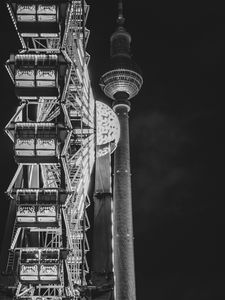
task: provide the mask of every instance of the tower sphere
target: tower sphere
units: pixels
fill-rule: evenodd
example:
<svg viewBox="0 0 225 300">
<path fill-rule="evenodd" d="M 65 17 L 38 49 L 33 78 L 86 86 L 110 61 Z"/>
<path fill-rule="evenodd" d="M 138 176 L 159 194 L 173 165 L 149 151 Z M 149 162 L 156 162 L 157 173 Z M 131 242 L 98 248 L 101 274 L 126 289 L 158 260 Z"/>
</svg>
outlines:
<svg viewBox="0 0 225 300">
<path fill-rule="evenodd" d="M 104 74 L 101 78 L 100 83 L 100 85 L 102 89 L 105 94 L 106 95 L 113 100 L 117 100 L 117 94 L 120 93 L 124 93 L 128 96 L 126 96 L 127 100 L 131 99 L 132 98 L 136 95 L 137 95 L 142 86 L 143 80 L 140 74 L 135 71 L 131 69 L 123 68 L 119 66 L 118 67 L 118 68 L 110 70 Z"/>
</svg>

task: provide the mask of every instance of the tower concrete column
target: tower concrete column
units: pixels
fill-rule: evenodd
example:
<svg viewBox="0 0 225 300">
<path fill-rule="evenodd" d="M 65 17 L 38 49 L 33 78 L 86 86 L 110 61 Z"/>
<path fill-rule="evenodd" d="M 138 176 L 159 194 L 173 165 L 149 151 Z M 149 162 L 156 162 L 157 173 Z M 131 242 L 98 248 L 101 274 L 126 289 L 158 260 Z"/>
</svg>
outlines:
<svg viewBox="0 0 225 300">
<path fill-rule="evenodd" d="M 132 208 L 131 183 L 130 162 L 129 131 L 129 118 L 128 113 L 130 109 L 127 99 L 124 102 L 120 100 L 120 105 L 115 100 L 114 110 L 118 117 L 120 124 L 120 138 L 114 156 L 114 201 L 113 205 L 114 227 L 114 256 L 115 276 L 116 286 L 115 290 L 116 300 L 136 300 L 135 283 L 134 256 L 133 241 L 133 231 Z"/>
<path fill-rule="evenodd" d="M 129 100 L 135 97 L 140 90 L 143 83 L 143 80 L 140 69 L 131 57 L 130 48 L 131 36 L 124 27 L 125 18 L 123 16 L 123 5 L 122 0 L 118 0 L 118 9 L 117 28 L 111 36 L 110 41 L 111 45 L 110 50 L 110 67 L 106 73 L 104 73 L 100 80 L 100 85 L 106 96 L 113 100 L 113 108 L 118 117 L 120 124 L 120 139 L 117 145 L 114 156 L 114 183 L 113 200 L 114 204 L 113 213 L 113 229 L 114 261 L 115 287 L 115 300 L 136 300 L 135 283 L 134 256 L 133 243 L 133 232 L 132 209 L 130 163 L 129 138 L 129 130 L 128 113 L 130 109 L 130 104 Z"/>
</svg>

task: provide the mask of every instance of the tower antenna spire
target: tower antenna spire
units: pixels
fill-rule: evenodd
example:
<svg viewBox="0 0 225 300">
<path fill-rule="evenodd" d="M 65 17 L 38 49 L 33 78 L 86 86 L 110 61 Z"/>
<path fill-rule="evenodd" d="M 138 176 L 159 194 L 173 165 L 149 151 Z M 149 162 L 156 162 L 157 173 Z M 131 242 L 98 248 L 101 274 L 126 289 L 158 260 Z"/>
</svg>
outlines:
<svg viewBox="0 0 225 300">
<path fill-rule="evenodd" d="M 122 0 L 118 0 L 118 15 L 117 22 L 119 26 L 122 26 L 124 24 L 125 20 L 124 16 L 123 15 L 123 2 Z"/>
</svg>

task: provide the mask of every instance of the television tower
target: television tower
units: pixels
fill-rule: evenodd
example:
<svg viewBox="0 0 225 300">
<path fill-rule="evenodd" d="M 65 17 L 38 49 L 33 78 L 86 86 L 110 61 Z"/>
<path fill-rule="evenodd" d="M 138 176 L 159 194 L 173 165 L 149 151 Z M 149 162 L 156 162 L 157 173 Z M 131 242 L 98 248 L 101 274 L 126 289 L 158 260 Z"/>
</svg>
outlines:
<svg viewBox="0 0 225 300">
<path fill-rule="evenodd" d="M 115 286 L 115 300 L 136 300 L 135 285 L 134 254 L 133 245 L 133 232 L 132 209 L 131 186 L 129 136 L 129 129 L 128 114 L 130 110 L 130 100 L 138 93 L 141 88 L 143 81 L 140 71 L 138 67 L 131 58 L 130 48 L 131 36 L 124 27 L 125 19 L 123 15 L 123 5 L 122 0 L 119 0 L 118 5 L 117 29 L 111 36 L 110 62 L 111 64 L 110 69 L 100 78 L 100 85 L 105 95 L 113 100 L 113 109 L 118 117 L 120 124 L 120 137 L 114 157 L 114 178 L 113 209 L 113 240 L 114 262 Z"/>
</svg>

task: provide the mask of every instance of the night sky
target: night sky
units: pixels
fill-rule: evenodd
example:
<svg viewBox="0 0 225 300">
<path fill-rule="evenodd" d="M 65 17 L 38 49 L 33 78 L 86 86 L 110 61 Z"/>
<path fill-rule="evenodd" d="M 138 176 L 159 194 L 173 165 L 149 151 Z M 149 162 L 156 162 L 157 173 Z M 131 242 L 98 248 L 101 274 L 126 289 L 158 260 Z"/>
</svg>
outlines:
<svg viewBox="0 0 225 300">
<path fill-rule="evenodd" d="M 135 236 L 135 251 L 137 294 L 137 299 L 168 300 L 192 300 L 225 299 L 225 289 L 224 230 L 225 226 L 224 213 L 224 119 L 222 105 L 224 100 L 222 87 L 224 84 L 225 10 L 212 2 L 194 1 L 125 1 L 126 28 L 132 36 L 132 49 L 133 57 L 143 71 L 144 85 L 138 96 L 132 100 L 132 108 L 130 114 L 130 128 L 134 226 Z M 19 102 L 14 95 L 13 86 L 3 64 L 12 52 L 16 52 L 20 45 L 6 8 L 0 6 L 0 32 L 1 36 L 0 55 L 1 101 L 0 118 L 1 154 L 0 158 L 1 174 L 1 237 L 6 218 L 8 203 L 4 193 L 8 186 L 16 168 L 13 158 L 12 143 L 2 130 L 14 113 Z M 91 58 L 89 67 L 94 93 L 98 100 L 106 100 L 98 85 L 99 79 L 109 64 L 109 36 L 115 30 L 116 0 L 89 0 L 91 7 L 87 24 L 91 32 L 88 48 Z"/>
</svg>

